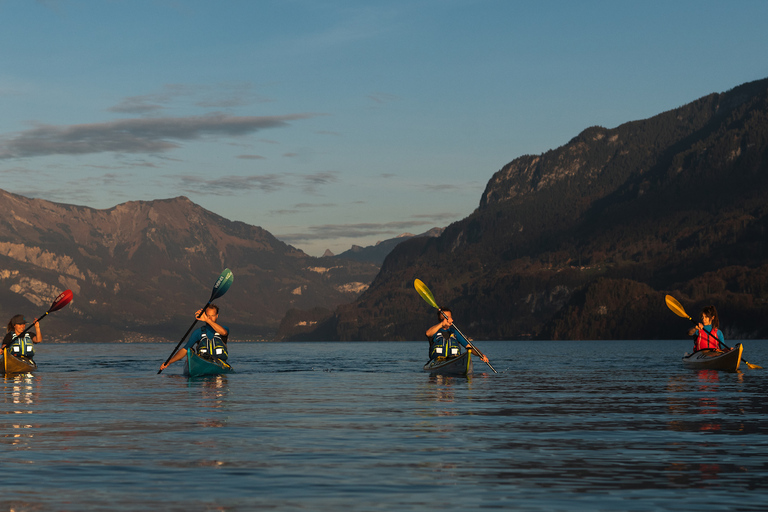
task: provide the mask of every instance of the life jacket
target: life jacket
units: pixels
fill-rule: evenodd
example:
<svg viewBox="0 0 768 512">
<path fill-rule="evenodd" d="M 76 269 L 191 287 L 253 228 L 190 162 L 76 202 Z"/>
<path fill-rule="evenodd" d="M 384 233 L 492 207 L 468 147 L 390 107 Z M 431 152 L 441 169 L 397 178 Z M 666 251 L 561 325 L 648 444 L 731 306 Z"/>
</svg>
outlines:
<svg viewBox="0 0 768 512">
<path fill-rule="evenodd" d="M 712 326 L 712 330 L 708 332 L 704 329 L 699 329 L 694 341 L 694 351 L 706 349 L 719 349 L 719 343 L 718 330 Z"/>
<path fill-rule="evenodd" d="M 197 354 L 204 358 L 211 359 L 215 358 L 222 360 L 226 360 L 228 357 L 227 347 L 220 335 L 214 331 L 214 335 L 209 337 L 206 329 L 203 329 L 200 340 L 198 342 Z"/>
<path fill-rule="evenodd" d="M 9 349 L 12 354 L 18 357 L 24 357 L 32 359 L 34 355 L 34 345 L 29 333 L 25 333 L 23 337 L 19 337 L 14 334 Z"/>
<path fill-rule="evenodd" d="M 439 357 L 453 358 L 461 354 L 461 346 L 452 330 L 448 329 L 441 329 L 436 333 L 434 334 L 430 343 L 430 360 Z"/>
</svg>

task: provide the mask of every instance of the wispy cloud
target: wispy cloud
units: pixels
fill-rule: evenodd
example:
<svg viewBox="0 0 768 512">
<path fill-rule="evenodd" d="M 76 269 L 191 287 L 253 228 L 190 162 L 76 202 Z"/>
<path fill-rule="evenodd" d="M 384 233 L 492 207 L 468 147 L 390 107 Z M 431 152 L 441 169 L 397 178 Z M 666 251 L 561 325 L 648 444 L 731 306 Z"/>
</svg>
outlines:
<svg viewBox="0 0 768 512">
<path fill-rule="evenodd" d="M 178 180 L 180 189 L 188 193 L 208 195 L 230 196 L 242 192 L 256 190 L 269 193 L 288 188 L 299 188 L 308 193 L 315 193 L 320 186 L 338 181 L 336 174 L 329 172 L 322 172 L 304 175 L 291 173 L 274 173 L 257 175 L 235 176 L 231 175 L 210 179 L 193 175 L 173 175 L 168 177 Z"/>
<path fill-rule="evenodd" d="M 339 205 L 336 203 L 297 203 L 291 208 L 275 210 L 271 210 L 269 213 L 272 215 L 287 215 L 307 212 L 309 210 L 328 208 L 333 208 Z"/>
<path fill-rule="evenodd" d="M 438 213 L 440 214 L 422 215 L 414 216 L 412 220 L 397 221 L 382 223 L 327 224 L 308 227 L 308 231 L 301 233 L 280 234 L 275 236 L 289 244 L 319 240 L 330 240 L 342 238 L 349 238 L 353 239 L 377 236 L 392 238 L 408 231 L 423 231 L 434 226 L 435 222 L 447 223 L 458 219 L 455 213 Z"/>
<path fill-rule="evenodd" d="M 126 97 L 107 111 L 139 115 L 150 115 L 169 108 L 180 102 L 208 109 L 225 109 L 272 101 L 257 93 L 253 84 L 246 82 L 242 83 L 227 83 L 211 85 L 166 84 L 160 92 Z"/>
<path fill-rule="evenodd" d="M 227 136 L 241 136 L 267 129 L 287 126 L 290 121 L 312 118 L 320 114 L 305 113 L 279 116 L 254 116 L 240 117 L 221 114 L 213 114 L 204 116 L 136 119 L 120 120 L 110 122 L 62 126 L 42 125 L 0 140 L 0 159 L 34 157 L 52 155 L 78 155 L 108 152 L 123 153 L 162 153 L 179 147 L 178 141 L 198 139 L 204 137 Z"/>
</svg>

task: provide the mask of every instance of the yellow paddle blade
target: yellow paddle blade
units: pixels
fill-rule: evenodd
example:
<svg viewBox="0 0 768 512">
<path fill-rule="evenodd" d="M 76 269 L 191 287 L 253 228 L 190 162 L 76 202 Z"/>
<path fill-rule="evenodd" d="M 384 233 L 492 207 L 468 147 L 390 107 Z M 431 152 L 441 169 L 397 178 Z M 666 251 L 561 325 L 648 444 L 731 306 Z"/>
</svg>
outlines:
<svg viewBox="0 0 768 512">
<path fill-rule="evenodd" d="M 691 317 L 686 313 L 682 305 L 673 297 L 669 295 L 666 295 L 665 300 L 667 305 L 669 309 L 682 318 L 686 318 L 693 321 Z"/>
<path fill-rule="evenodd" d="M 432 293 L 426 285 L 419 279 L 415 279 L 414 286 L 416 290 L 423 299 L 435 309 L 439 309 L 437 304 Z"/>
</svg>

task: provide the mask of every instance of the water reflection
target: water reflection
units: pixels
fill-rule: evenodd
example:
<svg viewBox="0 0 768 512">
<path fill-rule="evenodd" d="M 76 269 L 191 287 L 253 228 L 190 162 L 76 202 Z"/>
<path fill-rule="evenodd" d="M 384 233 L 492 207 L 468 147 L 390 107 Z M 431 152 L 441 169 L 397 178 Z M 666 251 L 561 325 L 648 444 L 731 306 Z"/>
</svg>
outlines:
<svg viewBox="0 0 768 512">
<path fill-rule="evenodd" d="M 6 392 L 4 396 L 4 402 L 11 405 L 2 412 L 6 414 L 21 415 L 30 415 L 35 412 L 29 407 L 34 405 L 38 398 L 38 394 L 33 385 L 33 373 L 6 375 L 4 379 L 6 386 Z M 7 430 L 3 437 L 7 438 L 10 445 L 20 447 L 27 444 L 28 440 L 34 437 L 34 432 L 30 430 L 33 426 L 25 421 L 26 416 L 14 416 L 6 426 Z"/>
</svg>

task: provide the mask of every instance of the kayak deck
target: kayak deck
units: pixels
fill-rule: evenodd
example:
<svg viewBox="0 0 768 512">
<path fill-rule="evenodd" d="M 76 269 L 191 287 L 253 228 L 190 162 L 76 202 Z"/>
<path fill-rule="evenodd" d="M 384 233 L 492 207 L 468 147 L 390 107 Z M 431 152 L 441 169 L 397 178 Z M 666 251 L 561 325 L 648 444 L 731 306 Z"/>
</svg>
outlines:
<svg viewBox="0 0 768 512">
<path fill-rule="evenodd" d="M 194 377 L 208 375 L 216 375 L 230 373 L 234 372 L 231 366 L 223 360 L 215 359 L 205 359 L 196 354 L 193 350 L 187 350 L 187 363 L 184 368 L 184 375 Z"/>
<path fill-rule="evenodd" d="M 736 344 L 733 349 L 726 351 L 707 349 L 697 351 L 692 354 L 686 354 L 682 360 L 684 365 L 691 368 L 711 369 L 731 371 L 738 370 L 743 350 L 742 344 Z"/>
<path fill-rule="evenodd" d="M 431 360 L 423 366 L 423 370 L 432 374 L 465 376 L 471 374 L 473 370 L 471 351 L 468 350 L 459 356 L 447 359 L 441 357 Z"/>
<path fill-rule="evenodd" d="M 36 363 L 32 360 L 25 357 L 18 357 L 10 353 L 9 353 L 7 349 L 0 353 L 0 368 L 5 374 L 26 373 L 31 372 L 37 369 Z"/>
</svg>

